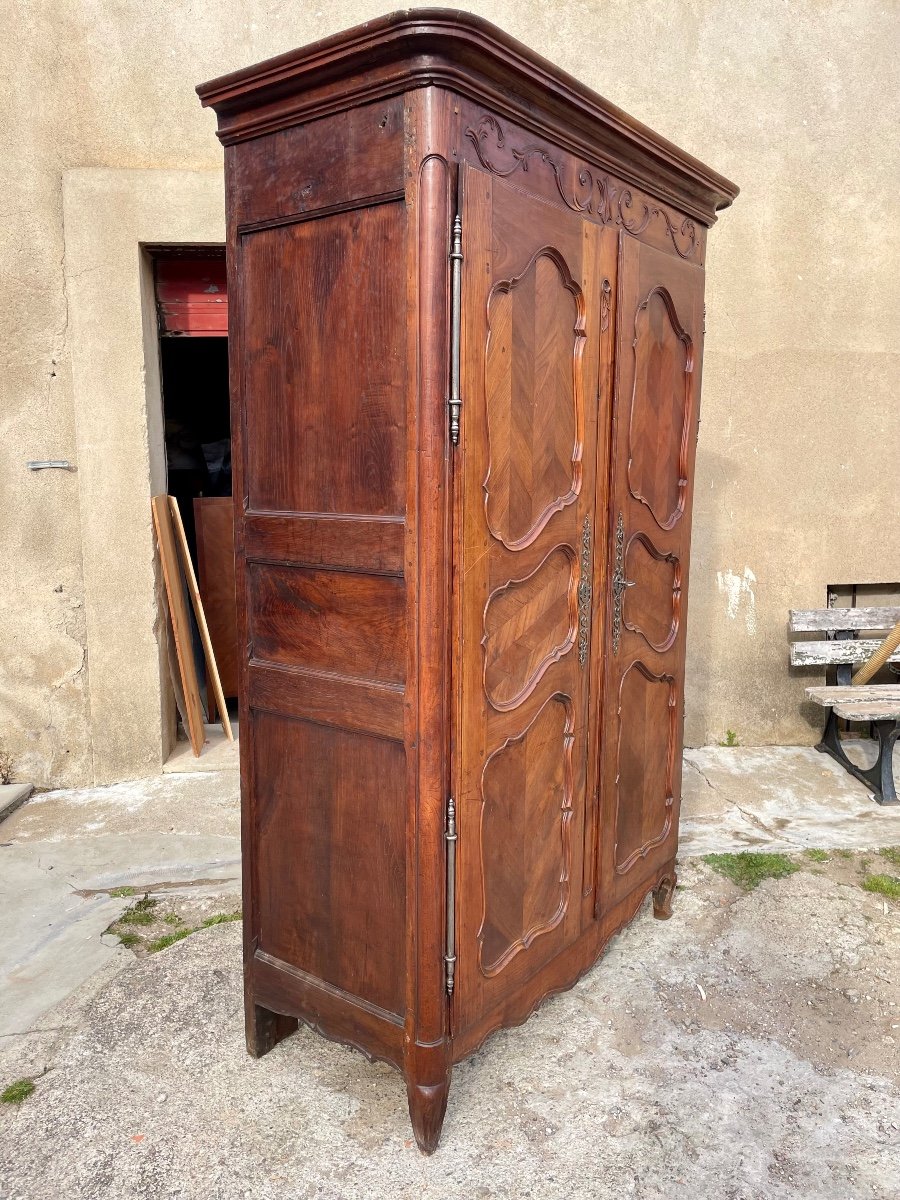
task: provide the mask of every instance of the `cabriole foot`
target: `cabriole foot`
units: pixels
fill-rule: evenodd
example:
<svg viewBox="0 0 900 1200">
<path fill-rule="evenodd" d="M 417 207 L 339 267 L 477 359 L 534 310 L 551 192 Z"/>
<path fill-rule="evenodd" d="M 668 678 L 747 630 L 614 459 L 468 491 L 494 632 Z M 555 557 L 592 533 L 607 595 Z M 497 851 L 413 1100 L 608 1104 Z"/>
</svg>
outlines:
<svg viewBox="0 0 900 1200">
<path fill-rule="evenodd" d="M 653 901 L 653 914 L 655 918 L 662 920 L 669 919 L 672 915 L 672 903 L 676 887 L 677 877 L 674 873 L 664 876 L 658 883 L 652 893 Z"/>
</svg>

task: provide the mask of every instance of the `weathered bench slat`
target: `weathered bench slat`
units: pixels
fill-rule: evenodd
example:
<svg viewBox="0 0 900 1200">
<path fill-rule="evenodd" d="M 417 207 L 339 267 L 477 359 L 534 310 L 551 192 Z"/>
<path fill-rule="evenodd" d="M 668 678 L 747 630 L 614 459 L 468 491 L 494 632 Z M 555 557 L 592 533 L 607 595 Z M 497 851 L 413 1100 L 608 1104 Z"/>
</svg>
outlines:
<svg viewBox="0 0 900 1200">
<path fill-rule="evenodd" d="M 819 686 L 805 688 L 807 696 L 815 702 L 825 707 L 840 703 L 868 703 L 874 701 L 892 701 L 900 708 L 900 685 L 864 685 L 860 686 Z"/>
<path fill-rule="evenodd" d="M 883 720 L 900 719 L 900 704 L 896 701 L 871 701 L 860 703 L 838 703 L 833 706 L 833 711 L 837 716 L 846 720 L 865 722 Z"/>
<path fill-rule="evenodd" d="M 814 666 L 846 664 L 859 664 L 868 660 L 882 644 L 882 639 L 859 639 L 857 640 L 805 641 L 790 643 L 790 660 L 792 666 Z M 890 657 L 889 662 L 900 662 L 900 649 Z"/>
<path fill-rule="evenodd" d="M 806 632 L 857 630 L 889 630 L 900 621 L 900 607 L 861 607 L 859 608 L 839 608 L 816 610 L 789 610 L 790 631 L 795 633 Z"/>
</svg>

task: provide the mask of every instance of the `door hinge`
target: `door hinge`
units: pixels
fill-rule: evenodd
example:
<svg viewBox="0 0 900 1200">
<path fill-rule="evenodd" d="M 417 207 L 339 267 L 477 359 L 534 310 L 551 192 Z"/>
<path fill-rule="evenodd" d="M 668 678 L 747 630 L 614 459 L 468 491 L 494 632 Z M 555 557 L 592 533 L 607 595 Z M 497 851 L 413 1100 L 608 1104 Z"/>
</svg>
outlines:
<svg viewBox="0 0 900 1200">
<path fill-rule="evenodd" d="M 458 837 L 457 832 L 455 803 L 452 795 L 448 800 L 446 826 L 445 830 L 447 882 L 446 893 L 446 952 L 444 957 L 445 967 L 445 982 L 447 993 L 452 996 L 454 988 L 456 959 L 455 916 L 456 848 Z"/>
<path fill-rule="evenodd" d="M 454 218 L 450 254 L 451 295 L 450 330 L 450 370 L 448 403 L 450 438 L 452 445 L 459 444 L 461 408 L 462 404 L 460 392 L 461 280 L 463 258 L 461 217 L 458 213 Z"/>
</svg>

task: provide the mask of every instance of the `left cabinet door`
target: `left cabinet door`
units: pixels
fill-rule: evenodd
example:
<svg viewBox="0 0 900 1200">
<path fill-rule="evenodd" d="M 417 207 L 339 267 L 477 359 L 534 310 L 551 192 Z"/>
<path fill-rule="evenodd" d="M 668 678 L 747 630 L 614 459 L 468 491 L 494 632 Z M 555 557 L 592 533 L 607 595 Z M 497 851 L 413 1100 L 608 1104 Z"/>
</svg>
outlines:
<svg viewBox="0 0 900 1200">
<path fill-rule="evenodd" d="M 463 296 L 462 313 L 462 428 L 457 463 L 457 616 L 460 651 L 455 743 L 458 826 L 457 968 L 452 1014 L 453 1037 L 478 1042 L 481 1032 L 505 1023 L 523 985 L 573 942 L 581 931 L 585 806 L 593 787 L 589 747 L 592 604 L 600 312 L 605 231 L 558 206 L 530 197 L 503 181 L 465 165 L 462 169 Z"/>
<path fill-rule="evenodd" d="M 247 978 L 256 1005 L 303 1017 L 329 1034 L 401 1062 L 406 978 L 406 766 L 404 708 L 407 657 L 404 558 L 406 487 L 407 367 L 406 210 L 403 198 L 292 221 L 283 218 L 238 232 L 236 346 L 240 463 L 236 539 L 239 620 L 242 638 L 241 742 L 244 777 L 244 852 L 249 858 Z"/>
</svg>

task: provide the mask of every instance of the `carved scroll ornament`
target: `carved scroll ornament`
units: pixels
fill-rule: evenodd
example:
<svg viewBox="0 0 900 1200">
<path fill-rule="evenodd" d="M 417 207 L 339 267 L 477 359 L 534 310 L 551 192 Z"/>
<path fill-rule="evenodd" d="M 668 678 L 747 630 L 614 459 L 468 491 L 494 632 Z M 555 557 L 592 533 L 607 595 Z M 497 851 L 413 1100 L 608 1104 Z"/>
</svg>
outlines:
<svg viewBox="0 0 900 1200">
<path fill-rule="evenodd" d="M 484 114 L 475 126 L 466 129 L 466 136 L 472 143 L 481 164 L 494 175 L 507 178 L 520 170 L 527 174 L 531 162 L 535 160 L 549 168 L 553 174 L 558 194 L 570 210 L 592 214 L 605 225 L 613 224 L 638 238 L 654 220 L 661 220 L 676 253 L 683 259 L 690 259 L 697 253 L 699 238 L 694 220 L 686 216 L 682 221 L 672 217 L 666 209 L 635 197 L 630 188 L 620 187 L 606 174 L 584 165 L 578 170 L 576 187 L 569 186 L 559 165 L 544 148 L 534 145 L 522 147 L 507 146 L 506 136 L 498 120 L 490 114 Z"/>
</svg>

